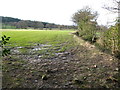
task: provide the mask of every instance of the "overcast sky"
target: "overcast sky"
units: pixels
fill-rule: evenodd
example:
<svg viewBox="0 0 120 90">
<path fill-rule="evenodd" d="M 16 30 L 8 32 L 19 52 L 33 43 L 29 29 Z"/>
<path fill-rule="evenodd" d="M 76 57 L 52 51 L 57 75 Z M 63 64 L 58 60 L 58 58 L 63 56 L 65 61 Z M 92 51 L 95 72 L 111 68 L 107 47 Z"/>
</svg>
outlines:
<svg viewBox="0 0 120 90">
<path fill-rule="evenodd" d="M 95 11 L 98 11 L 99 15 L 98 20 L 98 24 L 108 25 L 108 22 L 113 22 L 117 14 L 114 14 L 102 8 L 104 5 L 112 2 L 107 2 L 110 0 L 0 0 L 0 16 L 7 16 L 21 19 L 26 20 L 34 20 L 47 22 L 59 24 L 69 25 L 73 25 L 73 22 L 71 20 L 72 15 L 76 12 L 81 9 L 85 6 L 89 6 L 91 8 Z"/>
</svg>

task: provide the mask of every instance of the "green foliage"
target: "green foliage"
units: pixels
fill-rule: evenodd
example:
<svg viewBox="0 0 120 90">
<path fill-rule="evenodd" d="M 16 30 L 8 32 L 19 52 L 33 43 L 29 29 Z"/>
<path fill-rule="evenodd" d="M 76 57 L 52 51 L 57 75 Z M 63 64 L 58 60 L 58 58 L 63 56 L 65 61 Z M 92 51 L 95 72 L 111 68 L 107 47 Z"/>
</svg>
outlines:
<svg viewBox="0 0 120 90">
<path fill-rule="evenodd" d="M 87 8 L 84 8 L 80 10 L 74 14 L 72 20 L 73 18 L 73 22 L 75 22 L 78 26 L 79 32 L 79 36 L 80 36 L 84 39 L 91 42 L 94 42 L 96 38 L 97 24 L 96 20 L 97 14 L 97 12 L 92 12 L 90 8 L 89 7 L 85 7 Z"/>
<path fill-rule="evenodd" d="M 2 37 L 2 41 L 1 45 L 2 49 L 2 56 L 8 56 L 6 55 L 10 54 L 10 49 L 5 48 L 5 46 L 8 42 L 10 38 L 11 37 L 6 37 L 4 34 Z"/>
<path fill-rule="evenodd" d="M 119 32 L 118 25 L 117 23 L 116 25 L 111 27 L 110 29 L 106 31 L 104 35 L 103 40 L 104 47 L 110 50 L 111 50 L 112 54 L 116 55 L 116 56 L 120 55 L 120 38 L 119 34 L 120 36 Z"/>
<path fill-rule="evenodd" d="M 80 24 L 88 22 L 92 20 L 96 19 L 97 15 L 97 12 L 92 12 L 91 7 L 90 9 L 87 5 L 86 7 L 80 10 L 74 14 L 72 18 L 73 22 L 77 24 L 77 25 Z"/>
</svg>

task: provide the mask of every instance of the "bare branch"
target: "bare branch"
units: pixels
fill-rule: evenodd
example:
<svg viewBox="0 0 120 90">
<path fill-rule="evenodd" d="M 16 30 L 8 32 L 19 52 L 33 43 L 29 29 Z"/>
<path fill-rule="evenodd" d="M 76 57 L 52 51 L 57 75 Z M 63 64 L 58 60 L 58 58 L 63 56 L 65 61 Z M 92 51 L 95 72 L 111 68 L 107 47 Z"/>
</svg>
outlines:
<svg viewBox="0 0 120 90">
<path fill-rule="evenodd" d="M 120 0 L 119 1 L 117 0 L 113 0 L 113 3 L 116 5 L 111 7 L 112 6 L 107 6 L 105 5 L 101 8 L 103 8 L 115 13 L 120 13 Z"/>
</svg>

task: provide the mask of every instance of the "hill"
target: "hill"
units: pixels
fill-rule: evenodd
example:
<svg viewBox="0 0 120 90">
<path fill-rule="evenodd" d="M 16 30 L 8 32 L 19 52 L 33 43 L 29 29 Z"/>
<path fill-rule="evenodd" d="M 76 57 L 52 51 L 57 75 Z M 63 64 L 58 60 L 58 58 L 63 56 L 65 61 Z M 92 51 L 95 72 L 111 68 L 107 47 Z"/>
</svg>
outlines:
<svg viewBox="0 0 120 90">
<path fill-rule="evenodd" d="M 15 28 L 20 29 L 44 29 L 42 28 L 49 29 L 55 29 L 53 28 L 57 29 L 55 28 L 62 29 L 74 29 L 77 27 L 70 25 L 72 26 L 66 25 L 60 25 L 52 23 L 37 21 L 25 20 L 17 19 L 19 18 L 6 17 L 0 16 L 1 19 L 2 17 L 2 28 L 5 29 L 17 29 Z"/>
</svg>

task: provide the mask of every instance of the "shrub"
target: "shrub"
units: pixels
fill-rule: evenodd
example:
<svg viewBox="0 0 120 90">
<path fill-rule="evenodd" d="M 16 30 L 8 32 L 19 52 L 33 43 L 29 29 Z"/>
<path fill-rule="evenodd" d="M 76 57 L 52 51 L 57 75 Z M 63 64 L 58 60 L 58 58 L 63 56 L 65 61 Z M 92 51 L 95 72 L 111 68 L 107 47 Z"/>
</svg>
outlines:
<svg viewBox="0 0 120 90">
<path fill-rule="evenodd" d="M 113 26 L 108 30 L 104 33 L 103 43 L 104 47 L 112 51 L 110 52 L 116 56 L 119 56 L 120 54 L 120 45 L 119 41 L 120 43 L 120 38 L 119 34 L 118 25 L 114 25 L 116 26 Z"/>
</svg>

